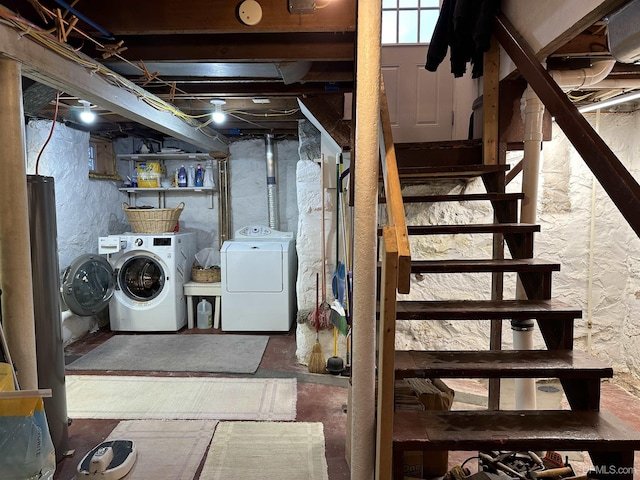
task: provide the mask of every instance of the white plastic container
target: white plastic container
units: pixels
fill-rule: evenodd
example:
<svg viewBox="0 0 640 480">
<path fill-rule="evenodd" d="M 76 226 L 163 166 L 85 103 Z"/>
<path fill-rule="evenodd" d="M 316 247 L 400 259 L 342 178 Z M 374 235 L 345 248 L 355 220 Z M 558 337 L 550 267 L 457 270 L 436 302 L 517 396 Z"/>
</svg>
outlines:
<svg viewBox="0 0 640 480">
<path fill-rule="evenodd" d="M 212 328 L 212 304 L 205 299 L 202 299 L 197 306 L 197 328 L 201 329 Z"/>
</svg>

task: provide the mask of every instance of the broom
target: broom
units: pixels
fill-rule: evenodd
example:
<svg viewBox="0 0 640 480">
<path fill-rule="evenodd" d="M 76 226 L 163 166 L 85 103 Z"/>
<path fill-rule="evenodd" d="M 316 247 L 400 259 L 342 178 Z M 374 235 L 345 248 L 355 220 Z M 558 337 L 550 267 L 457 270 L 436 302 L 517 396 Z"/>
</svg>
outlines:
<svg viewBox="0 0 640 480">
<path fill-rule="evenodd" d="M 325 365 L 325 360 L 319 340 L 319 325 L 320 321 L 319 316 L 319 303 L 318 299 L 319 293 L 319 277 L 316 273 L 316 306 L 315 313 L 316 341 L 312 348 L 312 351 L 308 363 L 308 369 L 310 373 L 325 373 L 326 370 Z"/>
</svg>

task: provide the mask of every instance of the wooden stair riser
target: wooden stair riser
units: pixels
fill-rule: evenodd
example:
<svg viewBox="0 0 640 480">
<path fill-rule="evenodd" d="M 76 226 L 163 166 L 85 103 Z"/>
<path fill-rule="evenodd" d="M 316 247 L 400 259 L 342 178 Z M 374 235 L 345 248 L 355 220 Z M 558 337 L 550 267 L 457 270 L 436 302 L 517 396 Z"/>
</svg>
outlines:
<svg viewBox="0 0 640 480">
<path fill-rule="evenodd" d="M 482 142 L 479 140 L 457 140 L 453 141 L 432 142 L 414 143 L 399 143 L 394 145 L 397 163 L 399 167 L 417 166 L 424 165 L 428 159 L 429 164 L 441 166 L 478 165 L 482 164 Z"/>
</svg>

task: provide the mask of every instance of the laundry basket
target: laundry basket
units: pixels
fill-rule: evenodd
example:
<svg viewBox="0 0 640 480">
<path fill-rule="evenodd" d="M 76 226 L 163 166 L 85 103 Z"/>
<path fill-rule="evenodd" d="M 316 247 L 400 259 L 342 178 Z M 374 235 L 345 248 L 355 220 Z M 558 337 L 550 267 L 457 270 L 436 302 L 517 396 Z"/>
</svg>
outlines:
<svg viewBox="0 0 640 480">
<path fill-rule="evenodd" d="M 131 207 L 124 201 L 122 207 L 135 233 L 156 233 L 173 232 L 185 205 L 183 201 L 174 208 L 141 208 Z"/>
</svg>

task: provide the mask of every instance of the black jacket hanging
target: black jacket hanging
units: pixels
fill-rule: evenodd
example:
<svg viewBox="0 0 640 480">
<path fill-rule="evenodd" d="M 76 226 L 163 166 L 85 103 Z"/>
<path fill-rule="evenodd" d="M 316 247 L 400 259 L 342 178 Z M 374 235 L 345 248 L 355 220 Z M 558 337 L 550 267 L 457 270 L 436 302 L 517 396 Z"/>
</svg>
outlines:
<svg viewBox="0 0 640 480">
<path fill-rule="evenodd" d="M 494 16 L 499 7 L 499 0 L 444 0 L 429 47 L 425 66 L 427 70 L 435 72 L 444 59 L 449 47 L 450 51 L 451 71 L 455 77 L 462 77 L 466 71 L 466 64 L 471 61 L 472 67 L 472 78 L 482 77 L 483 61 L 483 53 L 489 49 Z"/>
</svg>

